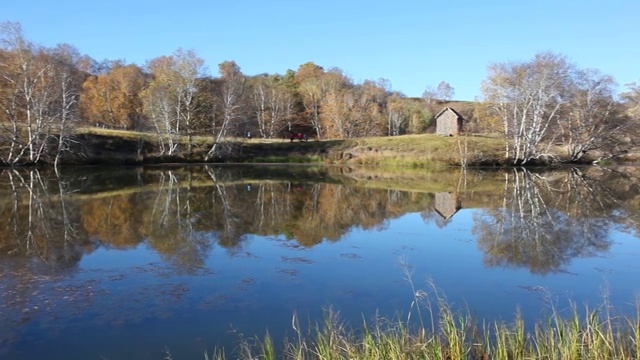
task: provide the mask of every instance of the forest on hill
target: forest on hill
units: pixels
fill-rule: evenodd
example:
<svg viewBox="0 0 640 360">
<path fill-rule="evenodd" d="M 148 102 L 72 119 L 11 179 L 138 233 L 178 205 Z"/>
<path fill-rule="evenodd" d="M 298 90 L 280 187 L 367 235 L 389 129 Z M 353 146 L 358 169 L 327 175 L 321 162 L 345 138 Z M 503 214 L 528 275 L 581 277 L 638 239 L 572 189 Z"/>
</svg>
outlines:
<svg viewBox="0 0 640 360">
<path fill-rule="evenodd" d="M 489 133 L 505 138 L 505 159 L 518 165 L 549 156 L 551 146 L 563 146 L 570 161 L 579 161 L 586 153 L 597 151 L 602 158 L 618 155 L 636 147 L 640 116 L 640 86 L 630 83 L 620 95 L 613 78 L 594 69 L 581 69 L 560 54 L 540 53 L 528 61 L 491 64 L 482 88 L 483 98 L 473 102 L 453 102 L 454 88 L 444 80 L 436 87 L 427 87 L 422 98 L 412 98 L 392 89 L 388 81 L 383 79 L 354 82 L 339 68 L 326 69 L 310 61 L 280 74 L 246 75 L 232 59 L 218 64 L 218 76 L 211 76 L 203 59 L 193 50 L 177 49 L 174 53 L 148 60 L 144 65 L 128 64 L 121 60 L 96 61 L 67 43 L 47 48 L 25 38 L 20 23 L 7 22 L 0 24 L 0 163 L 8 166 L 40 163 L 57 164 L 89 157 L 83 149 L 97 143 L 83 140 L 78 134 L 100 134 L 97 129 L 129 131 L 133 134 L 145 133 L 145 143 L 152 142 L 156 156 L 190 158 L 194 152 L 206 150 L 203 159 L 209 161 L 232 148 L 227 145 L 243 137 L 281 139 L 300 133 L 316 140 L 421 134 L 434 130 L 434 116 L 445 106 L 455 107 L 465 118 L 464 131 L 468 133 Z M 142 151 L 142 146 L 132 146 L 131 153 Z"/>
</svg>

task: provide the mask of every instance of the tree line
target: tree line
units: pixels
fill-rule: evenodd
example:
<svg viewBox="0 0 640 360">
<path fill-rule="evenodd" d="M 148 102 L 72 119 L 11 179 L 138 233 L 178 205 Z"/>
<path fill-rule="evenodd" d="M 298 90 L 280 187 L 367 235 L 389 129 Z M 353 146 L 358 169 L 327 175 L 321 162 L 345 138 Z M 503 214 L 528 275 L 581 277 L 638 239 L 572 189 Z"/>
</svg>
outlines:
<svg viewBox="0 0 640 360">
<path fill-rule="evenodd" d="M 226 138 L 248 134 L 265 139 L 286 137 L 293 133 L 303 132 L 318 139 L 337 139 L 424 133 L 431 124 L 436 110 L 453 97 L 454 88 L 444 80 L 436 87 L 427 87 L 422 98 L 411 98 L 391 89 L 390 82 L 384 79 L 355 82 L 339 68 L 326 69 L 312 62 L 303 63 L 297 70 L 288 70 L 283 74 L 245 75 L 234 61 L 218 63 L 218 76 L 211 76 L 203 59 L 193 50 L 178 49 L 174 53 L 149 60 L 142 66 L 118 60 L 96 61 L 67 43 L 48 48 L 25 39 L 20 23 L 6 22 L 0 25 L 0 160 L 8 165 L 45 162 L 57 163 L 63 154 L 73 148 L 73 135 L 79 126 L 139 131 L 155 134 L 159 155 L 172 155 L 179 151 L 191 153 L 195 136 L 210 138 L 207 159 L 216 155 Z M 615 147 L 640 116 L 640 87 L 630 84 L 627 92 L 617 97 L 613 78 L 594 70 L 580 69 L 558 54 L 542 53 L 529 62 L 492 64 L 483 86 L 483 101 L 477 102 L 466 130 L 498 132 L 507 138 L 506 156 L 521 164 L 546 155 L 550 146 L 559 143 L 567 145 L 572 160 L 577 160 L 589 150 Z"/>
<path fill-rule="evenodd" d="M 217 145 L 230 136 L 242 136 L 250 132 L 254 136 L 267 139 L 287 136 L 292 132 L 304 132 L 319 139 L 391 135 L 423 132 L 432 116 L 422 103 L 391 90 L 387 80 L 368 80 L 356 84 L 339 68 L 326 69 L 311 62 L 303 64 L 295 71 L 289 70 L 284 74 L 245 75 L 234 61 L 218 63 L 218 77 L 209 75 L 204 60 L 193 50 L 178 49 L 174 53 L 149 60 L 142 66 L 118 60 L 97 62 L 66 43 L 50 49 L 26 40 L 19 23 L 3 23 L 1 27 L 0 70 L 0 94 L 1 158 L 6 164 L 37 163 L 45 156 L 57 160 L 68 147 L 74 127 L 89 126 L 156 133 L 160 155 L 173 155 L 181 145 L 191 150 L 193 136 L 207 136 L 213 140 L 209 155 L 215 155 Z"/>
</svg>

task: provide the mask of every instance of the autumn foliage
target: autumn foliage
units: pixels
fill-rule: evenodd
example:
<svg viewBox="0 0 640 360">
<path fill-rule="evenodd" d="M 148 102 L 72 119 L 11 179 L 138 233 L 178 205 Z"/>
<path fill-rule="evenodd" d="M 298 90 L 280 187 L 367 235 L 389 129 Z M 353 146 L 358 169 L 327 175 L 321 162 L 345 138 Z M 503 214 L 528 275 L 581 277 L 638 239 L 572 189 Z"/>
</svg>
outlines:
<svg viewBox="0 0 640 360">
<path fill-rule="evenodd" d="M 225 61 L 217 65 L 218 76 L 211 75 L 203 59 L 193 50 L 178 49 L 171 54 L 149 59 L 144 65 L 128 64 L 120 60 L 97 61 L 66 44 L 47 48 L 31 42 L 23 36 L 20 24 L 7 22 L 0 26 L 0 160 L 5 165 L 56 163 L 68 157 L 79 157 L 84 150 L 75 137 L 75 129 L 91 127 L 140 131 L 153 137 L 153 150 L 159 158 L 179 155 L 190 160 L 197 150 L 206 161 L 235 150 L 227 144 L 230 138 L 288 138 L 292 134 L 303 133 L 311 139 L 340 139 L 425 133 L 433 124 L 433 116 L 453 97 L 454 88 L 444 80 L 435 88 L 427 88 L 422 98 L 410 98 L 392 89 L 388 79 L 354 81 L 340 68 L 326 69 L 312 62 L 303 63 L 297 70 L 288 69 L 284 74 L 245 75 L 235 61 Z M 549 145 L 558 142 L 567 144 L 571 160 L 578 160 L 587 151 L 606 149 L 610 153 L 616 150 L 614 142 L 623 130 L 629 132 L 628 121 L 638 121 L 638 87 L 631 83 L 620 104 L 613 94 L 614 79 L 596 71 L 579 69 L 560 54 L 541 53 L 531 61 L 517 64 L 501 63 L 491 65 L 483 89 L 485 98 L 475 111 L 468 112 L 468 129 L 503 133 L 509 142 L 505 152 L 519 164 L 541 156 Z M 195 141 L 196 136 L 207 141 Z"/>
</svg>

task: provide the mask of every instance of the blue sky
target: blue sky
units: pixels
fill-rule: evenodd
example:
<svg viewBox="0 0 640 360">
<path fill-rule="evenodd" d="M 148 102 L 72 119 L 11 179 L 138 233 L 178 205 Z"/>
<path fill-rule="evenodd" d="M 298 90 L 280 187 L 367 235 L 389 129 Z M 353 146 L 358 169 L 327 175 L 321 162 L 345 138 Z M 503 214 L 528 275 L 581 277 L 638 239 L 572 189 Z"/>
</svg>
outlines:
<svg viewBox="0 0 640 360">
<path fill-rule="evenodd" d="M 147 60 L 174 52 L 177 48 L 194 49 L 206 62 L 212 74 L 217 74 L 217 64 L 226 60 L 235 60 L 245 74 L 283 73 L 310 60 L 326 68 L 339 67 L 355 81 L 384 78 L 391 82 L 393 89 L 411 96 L 420 96 L 427 85 L 435 86 L 443 79 L 455 88 L 455 99 L 471 100 L 480 94 L 480 83 L 487 75 L 486 68 L 489 63 L 530 60 L 537 52 L 551 51 L 563 54 L 582 68 L 596 68 L 615 77 L 620 85 L 640 79 L 640 0 L 485 0 L 417 1 L 412 0 L 380 1 L 249 0 L 130 1 L 27 0 L 0 3 L 0 20 L 21 22 L 26 37 L 33 42 L 48 46 L 68 42 L 95 59 L 121 59 L 141 65 Z"/>
</svg>

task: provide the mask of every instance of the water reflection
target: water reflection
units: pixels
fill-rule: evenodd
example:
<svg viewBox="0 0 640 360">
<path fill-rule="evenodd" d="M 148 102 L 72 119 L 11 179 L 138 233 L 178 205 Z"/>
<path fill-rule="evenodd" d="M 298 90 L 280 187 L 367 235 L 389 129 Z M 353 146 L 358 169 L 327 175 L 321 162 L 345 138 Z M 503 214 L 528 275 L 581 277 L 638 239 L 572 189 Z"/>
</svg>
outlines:
<svg viewBox="0 0 640 360">
<path fill-rule="evenodd" d="M 89 250 L 91 244 L 84 232 L 80 220 L 80 210 L 75 202 L 69 201 L 66 195 L 71 192 L 67 183 L 63 181 L 51 182 L 37 170 L 24 171 L 6 170 L 2 172 L 3 185 L 0 191 L 0 226 L 4 230 L 0 238 L 0 254 L 11 256 L 20 256 L 33 257 L 46 264 L 65 267 L 72 267 L 81 257 L 83 252 Z"/>
<path fill-rule="evenodd" d="M 435 206 L 434 211 L 441 217 L 437 223 L 439 227 L 445 227 L 448 223 L 451 218 L 461 209 L 461 202 L 458 193 L 444 192 L 439 192 L 435 194 Z"/>
<path fill-rule="evenodd" d="M 283 236 L 307 248 L 325 240 L 337 241 L 352 228 L 384 229 L 388 220 L 412 212 L 420 212 L 424 220 L 445 227 L 462 207 L 480 209 L 474 217 L 473 229 L 487 265 L 525 267 L 536 273 L 559 271 L 574 257 L 593 256 L 607 251 L 612 244 L 607 234 L 613 225 L 637 232 L 637 210 L 638 186 L 634 183 L 633 173 L 624 175 L 613 171 L 589 168 L 537 172 L 521 169 L 498 172 L 447 172 L 415 175 L 407 183 L 422 184 L 412 191 L 389 188 L 385 181 L 360 170 L 338 169 L 311 169 L 290 173 L 280 170 L 274 171 L 212 167 L 124 170 L 110 178 L 94 174 L 74 173 L 64 176 L 32 170 L 3 170 L 0 197 L 0 225 L 5 230 L 0 238 L 0 252 L 3 256 L 35 258 L 52 266 L 72 269 L 83 255 L 101 247 L 121 249 L 133 248 L 144 242 L 162 256 L 164 260 L 187 272 L 202 266 L 214 243 L 228 249 L 231 254 L 241 248 L 246 235 Z"/>
<path fill-rule="evenodd" d="M 637 189 L 630 191 L 617 191 L 609 185 L 616 183 L 606 173 L 599 177 L 589 176 L 580 169 L 575 168 L 568 171 L 561 171 L 538 173 L 520 169 L 504 173 L 503 205 L 496 208 L 486 208 L 476 216 L 474 230 L 478 235 L 478 246 L 485 254 L 485 263 L 490 266 L 506 266 L 525 267 L 536 273 L 544 273 L 562 271 L 573 258 L 594 256 L 606 252 L 613 242 L 608 236 L 612 225 L 635 226 L 636 222 L 630 221 L 637 214 L 629 213 L 629 209 L 624 206 L 625 199 L 637 197 Z"/>
<path fill-rule="evenodd" d="M 215 312 L 217 321 L 226 324 L 241 321 L 247 307 L 260 308 L 246 317 L 249 324 L 262 315 L 272 321 L 274 311 L 281 311 L 286 319 L 302 301 L 315 308 L 341 301 L 357 313 L 367 302 L 373 311 L 386 305 L 392 314 L 397 308 L 403 286 L 397 284 L 401 275 L 393 262 L 406 250 L 413 251 L 426 276 L 439 277 L 440 284 L 452 284 L 463 290 L 474 286 L 476 302 L 484 294 L 497 294 L 493 270 L 525 269 L 536 280 L 539 274 L 566 274 L 576 258 L 607 256 L 615 244 L 611 232 L 625 231 L 637 237 L 640 218 L 640 171 L 636 168 L 578 168 L 547 171 L 516 169 L 501 171 L 453 170 L 398 172 L 364 168 L 262 167 L 188 167 L 67 170 L 61 174 L 32 169 L 4 170 L 0 173 L 0 284 L 0 348 L 22 336 L 26 349 L 35 327 L 48 330 L 61 328 L 74 321 L 96 327 L 144 323 L 145 319 L 190 318 L 189 323 Z M 518 286 L 539 285 L 528 278 L 512 280 Z M 254 332 L 261 334 L 268 325 L 260 323 Z M 499 306 L 492 297 L 486 306 Z M 172 326 L 187 326 L 176 319 Z M 617 283 L 628 283 L 622 275 Z"/>
</svg>

